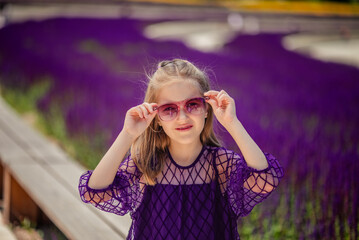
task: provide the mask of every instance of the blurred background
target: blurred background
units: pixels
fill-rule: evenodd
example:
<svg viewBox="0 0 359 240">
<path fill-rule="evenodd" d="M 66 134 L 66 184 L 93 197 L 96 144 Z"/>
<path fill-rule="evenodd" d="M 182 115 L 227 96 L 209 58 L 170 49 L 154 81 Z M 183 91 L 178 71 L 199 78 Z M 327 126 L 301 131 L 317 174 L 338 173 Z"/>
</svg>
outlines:
<svg viewBox="0 0 359 240">
<path fill-rule="evenodd" d="M 64 1 L 28 1 L 0 2 L 0 96 L 22 115 L 24 119 L 55 142 L 87 168 L 93 169 L 121 130 L 126 110 L 143 101 L 147 73 L 154 71 L 159 61 L 166 59 L 183 58 L 193 62 L 209 74 L 213 89 L 225 89 L 236 101 L 237 115 L 250 135 L 262 150 L 276 156 L 284 168 L 285 175 L 279 187 L 266 201 L 255 208 L 250 215 L 240 220 L 238 229 L 241 239 L 359 239 L 359 190 L 357 185 L 359 168 L 359 9 L 358 0 L 342 1 L 258 1 L 254 0 L 232 1 L 199 0 L 173 1 Z M 218 123 L 215 130 L 227 147 L 240 152 L 230 135 Z"/>
</svg>

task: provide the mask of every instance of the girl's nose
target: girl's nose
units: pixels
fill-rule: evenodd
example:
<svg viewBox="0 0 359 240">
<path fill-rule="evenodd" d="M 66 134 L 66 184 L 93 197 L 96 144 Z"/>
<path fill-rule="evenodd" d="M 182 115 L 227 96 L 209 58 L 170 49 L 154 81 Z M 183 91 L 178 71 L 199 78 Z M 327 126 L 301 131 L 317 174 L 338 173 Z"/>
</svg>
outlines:
<svg viewBox="0 0 359 240">
<path fill-rule="evenodd" d="M 178 113 L 179 117 L 178 115 L 178 120 L 187 119 L 188 118 L 187 113 L 184 109 L 185 108 L 180 108 L 180 109 Z"/>
</svg>

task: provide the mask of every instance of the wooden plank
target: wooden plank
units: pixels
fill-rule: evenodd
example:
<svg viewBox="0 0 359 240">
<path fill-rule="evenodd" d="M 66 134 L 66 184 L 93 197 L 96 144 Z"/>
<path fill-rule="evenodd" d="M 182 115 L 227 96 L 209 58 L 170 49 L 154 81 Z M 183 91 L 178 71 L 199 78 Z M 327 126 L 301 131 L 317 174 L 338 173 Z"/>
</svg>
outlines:
<svg viewBox="0 0 359 240">
<path fill-rule="evenodd" d="M 3 131 L 0 128 L 0 152 L 15 152 L 20 149 L 21 151 L 22 149 L 23 148 L 19 148 L 17 144 Z"/>
<path fill-rule="evenodd" d="M 54 145 L 50 143 L 47 144 L 43 146 L 37 146 L 29 145 L 26 151 L 30 155 L 36 160 L 40 163 L 47 164 L 67 163 L 68 162 L 73 160 L 62 150 L 57 146 Z"/>
<path fill-rule="evenodd" d="M 73 194 L 77 197 L 79 197 L 78 187 L 79 181 L 80 176 L 87 170 L 78 164 L 74 163 L 68 163 L 66 164 L 53 164 L 45 166 L 45 167 L 49 173 L 56 177 L 56 179 L 60 179 Z M 130 215 L 126 214 L 125 216 L 121 216 L 101 211 L 91 206 L 92 210 L 109 224 L 112 228 L 117 229 L 118 232 L 124 236 L 127 236 L 132 221 Z"/>
<path fill-rule="evenodd" d="M 0 130 L 2 131 L 17 143 L 23 148 L 25 149 L 40 148 L 44 148 L 45 150 L 45 147 L 51 146 L 46 138 L 41 135 L 33 130 L 32 127 L 27 125 L 19 119 L 15 120 L 17 118 L 11 118 L 9 119 L 8 117 L 0 116 Z"/>
<path fill-rule="evenodd" d="M 13 164 L 11 167 L 11 173 L 21 186 L 26 186 L 25 188 L 31 197 L 58 228 L 70 239 L 121 239 L 120 235 L 92 211 L 89 211 L 88 206 L 84 204 L 79 197 L 76 197 L 70 192 L 44 169 L 39 165 L 35 165 Z"/>
<path fill-rule="evenodd" d="M 10 121 L 0 120 L 0 130 L 15 142 L 23 149 L 31 155 L 35 159 L 40 161 L 44 163 L 50 162 L 54 162 L 56 163 L 61 162 L 65 162 L 71 159 L 61 148 L 53 143 L 49 142 L 45 137 L 38 137 L 40 134 L 36 132 L 25 134 L 29 130 L 27 129 L 32 127 L 28 126 L 22 126 L 21 130 Z M 37 137 L 38 141 L 33 142 Z"/>
<path fill-rule="evenodd" d="M 44 167 L 46 170 L 60 182 L 70 191 L 75 195 L 78 196 L 79 194 L 78 189 L 78 185 L 80 176 L 85 170 L 84 168 L 77 164 L 71 163 L 62 163 L 60 164 L 53 164 L 45 166 Z"/>
<path fill-rule="evenodd" d="M 34 164 L 35 162 L 24 150 L 23 148 L 22 148 L 8 136 L 2 131 L 0 129 L 0 162 L 4 165 L 10 165 L 14 163 Z"/>
<path fill-rule="evenodd" d="M 123 235 L 125 237 L 127 236 L 132 222 L 132 220 L 129 213 L 123 216 L 121 216 L 109 213 L 96 209 L 95 209 L 101 217 L 107 221 L 108 223 L 120 231 Z"/>
<path fill-rule="evenodd" d="M 67 155 L 62 149 L 50 142 L 31 128 L 32 127 L 20 120 L 20 116 L 16 113 L 0 98 L 0 160 L 5 166 L 9 166 L 12 173 L 19 183 L 24 188 L 40 207 L 59 228 L 66 234 L 71 235 L 71 239 L 92 239 L 81 235 L 87 230 L 91 229 L 91 235 L 94 235 L 93 239 L 121 239 L 126 237 L 131 223 L 130 215 L 122 216 L 103 212 L 90 205 L 84 203 L 80 200 L 77 187 L 80 175 L 87 170 Z M 75 214 L 78 207 L 74 207 L 72 203 L 67 203 L 72 206 L 71 209 L 56 210 L 56 201 L 60 202 L 60 206 L 69 201 L 69 197 L 81 204 L 80 210 L 75 217 L 71 217 L 72 221 L 67 222 L 66 216 Z M 54 199 L 55 203 L 49 205 L 45 200 L 49 198 L 46 192 L 51 192 L 50 186 L 56 187 L 56 195 L 61 197 Z M 108 236 L 103 235 L 92 226 L 96 226 L 105 229 L 111 229 Z M 72 228 L 78 228 L 79 222 L 87 227 L 81 226 L 74 234 Z M 96 220 L 92 220 L 92 217 L 87 217 L 88 214 L 93 214 Z M 60 193 L 67 190 L 67 194 L 63 195 Z M 76 216 L 84 218 L 75 220 Z M 94 229 L 99 235 L 93 234 Z M 50 174 L 51 180 L 47 179 Z M 38 189 L 33 187 L 38 185 Z"/>
<path fill-rule="evenodd" d="M 14 140 L 22 144 L 24 147 L 32 145 L 33 146 L 43 146 L 47 144 L 47 139 L 42 136 L 35 131 L 29 124 L 25 123 L 17 113 L 13 111 L 12 112 L 8 111 L 6 111 L 6 113 L 0 115 L 0 128 L 9 135 L 14 136 Z M 30 142 L 27 140 L 31 140 Z"/>
<path fill-rule="evenodd" d="M 71 192 L 74 197 L 79 198 L 79 194 L 77 188 L 78 182 L 80 175 L 86 170 L 78 164 L 72 161 L 67 161 L 66 163 L 56 164 L 42 164 L 42 168 L 45 168 L 52 176 L 56 178 L 56 181 L 60 182 L 67 190 Z M 6 151 L 4 155 L 4 150 L 0 151 L 1 156 L 2 154 L 1 161 L 6 165 L 11 165 L 19 163 L 34 164 L 38 164 L 38 162 L 34 161 L 29 155 L 6 135 L 0 131 L 0 135 L 3 143 L 7 143 L 3 146 L 8 146 L 7 150 L 12 150 L 12 152 Z M 120 218 L 111 218 L 111 222 L 106 215 L 101 214 L 99 210 L 96 209 L 89 205 L 91 211 L 94 211 L 107 224 L 117 232 L 123 236 L 126 236 L 128 232 L 130 224 L 130 220 L 129 216 L 124 217 L 118 216 Z M 24 182 L 24 189 L 28 189 L 28 185 L 34 183 L 30 180 Z M 81 203 L 85 205 L 85 203 Z"/>
</svg>

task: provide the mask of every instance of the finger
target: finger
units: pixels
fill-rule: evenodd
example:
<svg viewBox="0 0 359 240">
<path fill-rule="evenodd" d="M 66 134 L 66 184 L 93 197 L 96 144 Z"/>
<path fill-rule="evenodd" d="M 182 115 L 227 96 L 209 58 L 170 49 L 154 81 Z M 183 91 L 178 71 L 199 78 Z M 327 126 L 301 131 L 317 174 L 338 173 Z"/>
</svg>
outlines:
<svg viewBox="0 0 359 240">
<path fill-rule="evenodd" d="M 219 94 L 217 96 L 218 102 L 219 100 L 219 105 L 220 107 L 224 104 L 228 103 L 230 101 L 230 97 L 226 91 L 222 90 L 221 90 Z"/>
<path fill-rule="evenodd" d="M 155 103 L 151 103 L 151 104 L 146 102 L 143 104 L 144 106 L 148 111 L 148 116 L 144 117 L 147 119 L 147 122 L 151 122 L 156 115 L 158 111 L 153 108 L 158 105 Z"/>
<path fill-rule="evenodd" d="M 227 94 L 224 90 L 221 90 L 216 97 L 219 98 L 224 95 L 228 95 Z"/>
<path fill-rule="evenodd" d="M 149 114 L 152 114 L 154 110 L 153 109 L 152 105 L 146 102 L 145 101 L 142 105 L 146 108 Z"/>
<path fill-rule="evenodd" d="M 143 119 L 143 115 L 142 112 L 139 107 L 140 106 L 136 106 L 134 110 L 135 110 L 135 111 L 141 119 L 142 117 Z"/>
<path fill-rule="evenodd" d="M 223 96 L 228 95 L 224 90 L 221 90 L 217 96 L 217 98 L 219 98 Z"/>
<path fill-rule="evenodd" d="M 219 107 L 221 107 L 222 103 L 221 98 L 223 94 L 223 91 L 220 91 L 216 97 L 218 104 Z"/>
<path fill-rule="evenodd" d="M 206 92 L 205 91 L 204 96 L 208 96 L 208 97 L 212 98 L 217 96 L 219 92 L 215 90 L 211 90 Z"/>
<path fill-rule="evenodd" d="M 141 105 L 139 105 L 139 107 L 141 110 L 144 118 L 147 118 L 148 116 L 148 112 L 146 108 L 145 109 L 145 105 L 144 107 L 141 103 Z"/>
<path fill-rule="evenodd" d="M 222 94 L 218 99 L 218 103 L 219 107 L 222 107 L 227 105 L 228 97 L 227 95 Z"/>
<path fill-rule="evenodd" d="M 218 108 L 218 104 L 217 99 L 212 99 L 212 98 L 206 101 L 211 105 L 214 110 Z"/>
</svg>

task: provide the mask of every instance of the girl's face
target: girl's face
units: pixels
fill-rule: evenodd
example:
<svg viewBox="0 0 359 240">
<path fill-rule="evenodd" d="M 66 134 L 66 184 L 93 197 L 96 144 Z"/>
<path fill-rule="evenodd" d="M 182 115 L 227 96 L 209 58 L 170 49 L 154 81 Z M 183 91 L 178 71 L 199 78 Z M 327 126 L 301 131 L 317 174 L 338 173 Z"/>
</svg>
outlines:
<svg viewBox="0 0 359 240">
<path fill-rule="evenodd" d="M 157 119 L 165 132 L 170 139 L 171 139 L 171 143 L 176 142 L 182 144 L 188 144 L 197 143 L 197 141 L 200 141 L 200 135 L 204 127 L 205 121 L 206 116 L 207 118 L 207 109 L 200 114 L 193 114 L 189 113 L 184 109 L 185 101 L 186 100 L 198 97 L 203 97 L 198 88 L 193 82 L 189 81 L 176 81 L 161 88 L 158 95 L 157 104 L 160 106 L 164 104 L 173 103 L 177 103 L 182 101 L 181 106 L 177 115 L 173 120 L 167 121 L 162 121 L 157 115 Z"/>
</svg>

